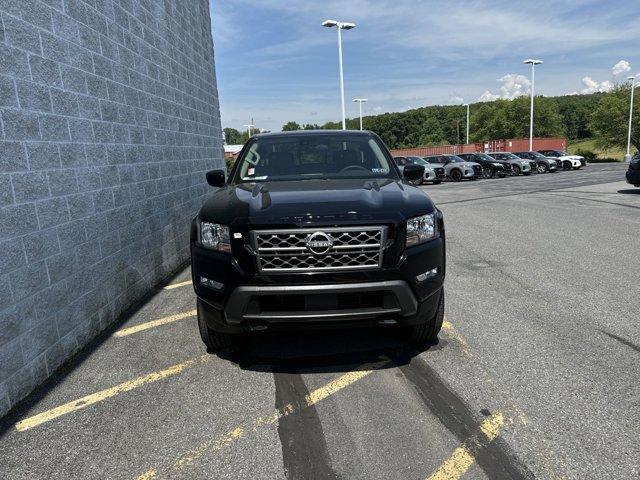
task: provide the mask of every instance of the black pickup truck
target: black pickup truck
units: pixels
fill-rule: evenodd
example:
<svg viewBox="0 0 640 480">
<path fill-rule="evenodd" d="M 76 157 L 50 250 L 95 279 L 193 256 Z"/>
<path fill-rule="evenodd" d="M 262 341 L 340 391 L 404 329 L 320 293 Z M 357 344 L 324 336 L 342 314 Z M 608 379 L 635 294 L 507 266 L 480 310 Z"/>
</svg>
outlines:
<svg viewBox="0 0 640 480">
<path fill-rule="evenodd" d="M 227 179 L 223 170 L 207 172 L 207 182 L 217 189 L 205 203 L 192 223 L 190 239 L 193 283 L 197 299 L 198 325 L 203 342 L 210 350 L 233 347 L 243 333 L 262 330 L 300 329 L 395 325 L 402 328 L 413 342 L 429 342 L 435 340 L 442 324 L 444 312 L 445 236 L 443 216 L 425 192 L 409 183 L 422 177 L 424 166 L 407 164 L 402 175 L 382 141 L 372 132 L 321 130 L 255 135 L 244 146 Z"/>
<path fill-rule="evenodd" d="M 633 185 L 636 187 L 640 187 L 640 151 L 631 160 L 628 169 L 626 173 L 626 179 L 628 183 Z"/>
</svg>

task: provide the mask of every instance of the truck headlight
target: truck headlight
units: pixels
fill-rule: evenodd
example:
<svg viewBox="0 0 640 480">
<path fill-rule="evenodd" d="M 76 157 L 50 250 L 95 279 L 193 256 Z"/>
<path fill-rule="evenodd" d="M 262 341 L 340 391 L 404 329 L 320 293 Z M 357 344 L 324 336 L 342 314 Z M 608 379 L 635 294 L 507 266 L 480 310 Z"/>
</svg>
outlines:
<svg viewBox="0 0 640 480">
<path fill-rule="evenodd" d="M 220 224 L 205 222 L 200 222 L 200 243 L 206 247 L 223 252 L 230 253 L 231 251 L 229 231 L 229 227 Z"/>
<path fill-rule="evenodd" d="M 407 247 L 423 243 L 437 237 L 438 235 L 436 219 L 436 213 L 435 213 L 425 215 L 407 220 L 406 243 Z"/>
</svg>

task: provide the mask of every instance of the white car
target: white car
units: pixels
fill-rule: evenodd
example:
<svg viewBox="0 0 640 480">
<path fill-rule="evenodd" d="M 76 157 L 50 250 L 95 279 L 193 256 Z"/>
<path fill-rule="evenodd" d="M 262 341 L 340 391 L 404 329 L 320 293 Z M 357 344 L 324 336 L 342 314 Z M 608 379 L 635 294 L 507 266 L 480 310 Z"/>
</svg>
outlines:
<svg viewBox="0 0 640 480">
<path fill-rule="evenodd" d="M 584 166 L 588 165 L 584 157 L 577 155 L 569 155 L 565 152 L 557 150 L 540 150 L 538 152 L 545 156 L 550 157 L 556 158 L 561 161 L 562 167 L 565 170 L 569 170 L 573 169 L 577 170 Z"/>
</svg>

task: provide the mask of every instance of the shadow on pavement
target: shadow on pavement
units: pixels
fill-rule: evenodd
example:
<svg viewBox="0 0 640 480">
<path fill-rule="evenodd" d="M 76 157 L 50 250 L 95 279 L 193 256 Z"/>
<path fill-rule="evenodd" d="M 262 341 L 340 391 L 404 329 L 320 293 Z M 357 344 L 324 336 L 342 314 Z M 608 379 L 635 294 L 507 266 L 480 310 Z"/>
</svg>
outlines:
<svg viewBox="0 0 640 480">
<path fill-rule="evenodd" d="M 32 409 L 36 408 L 41 400 L 45 398 L 50 391 L 63 382 L 66 377 L 82 364 L 106 341 L 125 323 L 157 295 L 161 292 L 157 289 L 170 282 L 182 273 L 189 264 L 184 263 L 132 304 L 107 327 L 99 333 L 59 366 L 54 373 L 24 398 L 16 403 L 0 420 L 0 439 L 4 438 L 8 431 L 12 430 L 16 422 L 22 418 L 27 416 Z"/>
<path fill-rule="evenodd" d="M 634 189 L 630 189 L 618 190 L 618 193 L 623 194 L 633 194 L 640 195 L 640 188 L 636 188 Z"/>
<path fill-rule="evenodd" d="M 436 350 L 442 347 L 445 342 L 441 341 L 437 344 L 408 345 L 403 339 L 400 331 L 393 328 L 363 328 L 359 329 L 276 333 L 253 333 L 233 352 L 225 351 L 213 352 L 221 358 L 236 363 L 240 368 L 253 371 L 280 373 L 299 373 L 305 371 L 320 373 L 325 372 L 345 372 L 353 370 L 359 365 L 379 363 L 376 369 L 397 368 L 401 364 L 408 364 L 413 357 L 429 349 Z M 383 361 L 393 359 L 387 363 Z"/>
</svg>

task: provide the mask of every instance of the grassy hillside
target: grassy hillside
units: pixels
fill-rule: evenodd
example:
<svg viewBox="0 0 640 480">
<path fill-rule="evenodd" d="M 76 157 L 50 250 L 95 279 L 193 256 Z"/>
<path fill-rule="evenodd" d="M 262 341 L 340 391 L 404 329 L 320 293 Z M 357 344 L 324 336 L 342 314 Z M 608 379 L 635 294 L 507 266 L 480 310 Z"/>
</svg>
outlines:
<svg viewBox="0 0 640 480">
<path fill-rule="evenodd" d="M 598 157 L 599 160 L 610 159 L 617 161 L 623 161 L 625 153 L 624 149 L 617 148 L 605 149 L 597 148 L 595 139 L 590 138 L 582 139 L 570 140 L 567 149 L 569 153 L 574 154 L 578 150 L 594 152 Z"/>
</svg>

